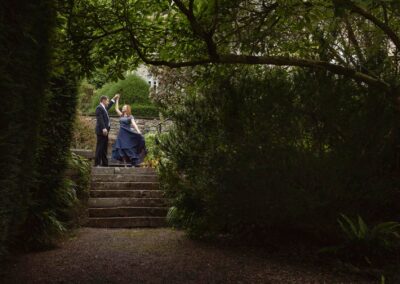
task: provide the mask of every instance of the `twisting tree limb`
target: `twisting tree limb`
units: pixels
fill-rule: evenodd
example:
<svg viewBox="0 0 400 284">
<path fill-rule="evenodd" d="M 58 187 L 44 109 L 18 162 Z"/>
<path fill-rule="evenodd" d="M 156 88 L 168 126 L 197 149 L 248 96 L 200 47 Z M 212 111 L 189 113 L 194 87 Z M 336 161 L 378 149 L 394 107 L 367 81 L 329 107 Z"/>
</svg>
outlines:
<svg viewBox="0 0 400 284">
<path fill-rule="evenodd" d="M 149 58 L 143 53 L 135 36 L 131 30 L 129 30 L 131 44 L 143 62 L 151 65 L 160 66 L 166 66 L 171 68 L 175 68 L 192 66 L 203 65 L 211 63 L 220 64 L 244 64 L 253 65 L 257 64 L 264 65 L 287 66 L 306 67 L 317 69 L 324 69 L 336 74 L 346 76 L 360 82 L 363 82 L 369 85 L 377 86 L 387 90 L 391 90 L 391 86 L 388 83 L 364 73 L 356 71 L 354 69 L 323 61 L 280 56 L 260 56 L 238 55 L 233 54 L 221 55 L 216 59 L 209 58 L 205 58 L 189 61 L 178 62 L 153 59 Z"/>
<path fill-rule="evenodd" d="M 136 52 L 140 59 L 145 63 L 150 65 L 159 66 L 167 66 L 171 68 L 174 68 L 185 67 L 203 65 L 207 64 L 211 62 L 210 59 L 206 58 L 197 60 L 180 62 L 175 62 L 163 60 L 158 60 L 152 59 L 148 57 L 147 56 L 140 46 L 140 44 L 135 35 L 127 17 L 125 17 L 126 26 L 125 29 L 126 31 L 129 35 L 129 40 L 132 47 Z"/>
<path fill-rule="evenodd" d="M 357 14 L 367 19 L 384 32 L 394 44 L 399 51 L 400 49 L 400 37 L 386 24 L 364 9 L 358 6 L 351 1 L 345 0 L 333 0 L 335 4 L 339 4 L 346 8 L 347 8 L 352 12 Z"/>
<path fill-rule="evenodd" d="M 345 26 L 347 30 L 348 37 L 350 41 L 354 47 L 356 53 L 361 65 L 365 64 L 365 59 L 362 52 L 359 44 L 357 40 L 353 29 L 347 17 L 345 17 L 344 20 Z"/>
<path fill-rule="evenodd" d="M 218 58 L 217 48 L 215 43 L 212 38 L 214 32 L 212 29 L 210 32 L 206 32 L 203 28 L 198 22 L 193 12 L 193 1 L 191 0 L 189 4 L 189 9 L 183 4 L 181 0 L 173 0 L 174 2 L 178 7 L 181 12 L 185 15 L 189 22 L 193 32 L 196 36 L 200 38 L 205 42 L 209 56 L 212 60 L 217 60 Z"/>
<path fill-rule="evenodd" d="M 390 85 L 378 78 L 373 77 L 369 75 L 355 70 L 349 67 L 342 66 L 324 61 L 307 59 L 303 59 L 291 57 L 277 56 L 257 56 L 235 55 L 231 54 L 229 55 L 220 55 L 220 63 L 231 64 L 260 64 L 280 66 L 291 66 L 315 68 L 320 69 L 324 69 L 336 74 L 346 76 L 351 78 L 357 81 L 360 81 L 370 85 L 379 86 L 385 89 L 390 89 Z"/>
</svg>

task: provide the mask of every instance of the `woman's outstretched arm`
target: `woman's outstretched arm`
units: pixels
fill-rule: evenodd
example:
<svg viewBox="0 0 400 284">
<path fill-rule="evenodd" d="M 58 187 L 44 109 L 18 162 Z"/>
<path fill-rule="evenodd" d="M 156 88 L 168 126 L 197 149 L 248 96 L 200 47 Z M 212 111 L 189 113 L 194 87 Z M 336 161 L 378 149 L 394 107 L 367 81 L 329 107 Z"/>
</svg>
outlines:
<svg viewBox="0 0 400 284">
<path fill-rule="evenodd" d="M 135 129 L 136 129 L 137 133 L 141 134 L 141 133 L 133 117 L 131 120 L 131 122 L 132 124 Z"/>
<path fill-rule="evenodd" d="M 119 94 L 118 96 L 115 101 L 116 101 L 115 105 L 115 109 L 118 115 L 121 116 L 122 114 L 122 113 L 119 109 Z"/>
</svg>

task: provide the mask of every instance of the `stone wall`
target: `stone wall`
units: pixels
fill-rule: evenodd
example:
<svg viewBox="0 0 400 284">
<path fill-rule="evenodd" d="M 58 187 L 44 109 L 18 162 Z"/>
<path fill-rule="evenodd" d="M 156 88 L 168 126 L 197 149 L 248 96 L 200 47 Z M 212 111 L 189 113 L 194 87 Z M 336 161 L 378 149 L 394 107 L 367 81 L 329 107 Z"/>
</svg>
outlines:
<svg viewBox="0 0 400 284">
<path fill-rule="evenodd" d="M 154 118 L 138 118 L 134 118 L 140 130 L 143 135 L 147 133 L 157 133 L 157 129 L 161 121 L 160 119 Z M 118 134 L 119 126 L 119 116 L 110 116 L 111 122 L 111 129 L 109 135 L 109 144 L 108 151 L 111 152 L 111 146 L 115 141 Z M 161 126 L 161 132 L 167 132 L 173 124 L 172 121 L 165 121 Z M 95 115 L 89 115 L 84 117 L 92 124 L 93 130 L 95 129 L 96 119 Z"/>
<path fill-rule="evenodd" d="M 135 120 L 138 126 L 142 133 L 143 134 L 145 134 L 151 132 L 155 133 L 157 132 L 157 128 L 161 121 L 160 119 L 154 118 L 135 118 Z M 110 116 L 111 122 L 111 128 L 110 135 L 116 135 L 118 131 L 119 127 L 119 116 Z M 172 124 L 172 121 L 166 121 L 166 122 L 162 124 L 161 131 L 164 132 L 168 131 Z M 85 116 L 91 123 L 93 126 L 93 130 L 95 127 L 96 121 L 96 117 L 93 115 L 88 115 L 90 116 Z"/>
</svg>

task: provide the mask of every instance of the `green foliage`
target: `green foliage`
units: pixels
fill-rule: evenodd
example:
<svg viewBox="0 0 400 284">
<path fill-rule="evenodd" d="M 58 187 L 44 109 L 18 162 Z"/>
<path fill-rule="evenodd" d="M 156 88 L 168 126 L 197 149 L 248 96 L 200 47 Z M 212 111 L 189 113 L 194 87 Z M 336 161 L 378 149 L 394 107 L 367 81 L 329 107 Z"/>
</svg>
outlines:
<svg viewBox="0 0 400 284">
<path fill-rule="evenodd" d="M 147 151 L 148 151 L 144 161 L 144 165 L 149 167 L 153 167 L 153 168 L 157 166 L 159 162 L 158 159 L 159 157 L 158 148 L 156 144 L 156 134 L 152 133 L 147 133 L 144 135 Z"/>
<path fill-rule="evenodd" d="M 2 105 L 0 113 L 2 124 L 0 143 L 1 154 L 0 165 L 1 172 L 0 179 L 2 198 L 0 208 L 0 252 L 13 245 L 22 244 L 30 248 L 47 246 L 62 233 L 70 220 L 76 204 L 76 197 L 70 182 L 63 177 L 66 166 L 71 138 L 72 123 L 74 119 L 77 99 L 77 76 L 79 72 L 76 63 L 71 57 L 70 47 L 65 37 L 67 24 L 65 13 L 68 3 L 42 0 L 32 5 L 20 1 L 17 6 L 15 1 L 2 1 L 0 9 L 0 20 L 2 44 L 1 49 L 1 89 L 8 97 Z M 12 50 L 13 56 L 8 56 Z"/>
<path fill-rule="evenodd" d="M 48 84 L 50 55 L 51 51 L 48 40 L 55 23 L 55 18 L 52 1 L 37 1 L 35 5 L 20 1 L 17 6 L 14 1 L 5 0 L 0 2 L 0 89 L 3 95 L 4 101 L 0 106 L 0 191 L 1 195 L 0 204 L 0 259 L 11 245 L 16 243 L 17 238 L 27 216 L 29 193 L 31 187 L 35 180 L 35 171 L 36 167 L 35 156 L 39 144 L 38 135 L 44 109 L 45 90 Z"/>
<path fill-rule="evenodd" d="M 111 80 L 111 77 L 107 69 L 105 68 L 100 68 L 102 69 L 97 69 L 92 72 L 91 73 L 89 78 L 87 79 L 90 84 L 95 86 L 96 89 L 99 89 L 104 85 Z"/>
<path fill-rule="evenodd" d="M 96 136 L 94 135 L 94 131 L 92 123 L 90 122 L 90 118 L 81 115 L 77 115 L 73 126 L 73 135 L 72 140 L 71 147 L 77 149 L 90 149 L 94 151 L 96 146 Z"/>
<path fill-rule="evenodd" d="M 130 104 L 132 108 L 132 113 L 134 116 L 141 117 L 158 117 L 159 115 L 159 110 L 156 106 L 152 105 L 143 105 L 132 103 L 134 104 Z"/>
<path fill-rule="evenodd" d="M 76 195 L 73 186 L 72 181 L 66 178 L 63 178 L 58 188 L 54 189 L 49 199 L 51 200 L 51 205 L 47 204 L 44 200 L 32 200 L 29 209 L 25 225 L 22 232 L 21 241 L 21 245 L 28 250 L 29 249 L 42 249 L 52 247 L 56 244 L 57 239 L 60 238 L 67 229 L 69 222 L 73 218 L 77 203 Z"/>
<path fill-rule="evenodd" d="M 110 99 L 117 93 L 121 93 L 120 104 L 120 108 L 125 104 L 131 105 L 132 111 L 133 116 L 157 116 L 158 112 L 156 108 L 152 104 L 149 97 L 149 87 L 148 83 L 136 75 L 128 75 L 125 79 L 121 79 L 116 82 L 106 83 L 101 89 L 97 91 L 95 96 L 93 96 L 92 101 L 90 112 L 94 113 L 95 109 L 99 103 L 99 98 L 104 95 L 109 97 Z M 115 114 L 114 109 L 109 113 Z"/>
<path fill-rule="evenodd" d="M 204 218 L 199 218 L 195 213 L 191 212 L 187 212 L 174 206 L 169 208 L 167 215 L 167 221 L 170 226 L 177 228 L 181 228 L 186 229 L 187 235 L 191 238 L 200 238 L 213 237 L 215 232 L 209 231 L 211 232 L 206 232 L 208 224 Z"/>
<path fill-rule="evenodd" d="M 90 177 L 91 166 L 88 160 L 73 153 L 69 153 L 67 163 L 67 172 L 63 172 L 63 176 L 59 186 L 53 190 L 51 194 L 49 194 L 48 199 L 41 199 L 33 202 L 30 207 L 27 221 L 24 229 L 26 233 L 23 235 L 24 245 L 27 249 L 35 248 L 40 249 L 52 247 L 56 245 L 58 239 L 64 235 L 68 229 L 75 228 L 81 224 L 86 217 L 87 202 L 89 197 Z M 46 205 L 45 201 L 49 202 Z"/>
<path fill-rule="evenodd" d="M 177 211 L 175 220 L 194 236 L 227 233 L 240 237 L 261 237 L 272 231 L 277 233 L 302 232 L 319 239 L 335 240 L 339 237 L 335 225 L 338 212 L 360 213 L 374 223 L 397 217 L 398 208 L 398 176 L 390 174 L 395 165 L 391 136 L 394 120 L 390 101 L 378 90 L 357 85 L 348 80 L 333 77 L 323 72 L 303 72 L 299 70 L 289 73 L 282 69 L 221 67 L 206 70 L 193 78 L 194 83 L 183 104 L 177 105 L 168 114 L 174 122 L 174 128 L 161 140 L 160 177 L 162 185 L 172 199 Z"/>
<path fill-rule="evenodd" d="M 119 80 L 115 82 L 105 84 L 99 91 L 98 97 L 105 95 L 111 97 L 116 93 L 121 93 L 121 104 L 125 103 L 150 103 L 148 95 L 149 93 L 149 87 L 148 83 L 136 75 L 128 75 L 125 79 Z"/>
<path fill-rule="evenodd" d="M 343 214 L 341 214 L 338 222 L 342 231 L 345 235 L 347 241 L 351 243 L 355 242 L 366 243 L 366 244 L 371 243 L 378 245 L 382 248 L 391 249 L 396 246 L 396 241 L 398 246 L 400 243 L 400 223 L 396 222 L 387 222 L 381 223 L 377 225 L 370 229 L 359 215 L 356 221 L 351 220 L 350 218 Z"/>
<path fill-rule="evenodd" d="M 89 197 L 90 181 L 91 166 L 90 161 L 76 154 L 71 152 L 71 156 L 69 160 L 69 167 L 67 167 L 77 173 L 73 180 L 77 198 L 81 201 L 83 205 L 86 205 Z"/>
<path fill-rule="evenodd" d="M 168 224 L 171 226 L 177 226 L 179 224 L 180 220 L 179 212 L 177 208 L 175 206 L 171 206 L 173 207 L 170 207 L 167 213 L 167 216 L 166 216 Z"/>
<path fill-rule="evenodd" d="M 380 223 L 372 227 L 367 226 L 364 220 L 359 216 L 354 220 L 343 214 L 341 214 L 337 221 L 339 224 L 344 240 L 342 245 L 326 248 L 320 251 L 326 253 L 333 253 L 347 259 L 362 259 L 371 265 L 371 261 L 376 261 L 383 258 L 387 260 L 393 258 L 396 253 L 399 254 L 400 242 L 400 223 L 396 222 L 386 222 Z"/>
<path fill-rule="evenodd" d="M 37 182 L 32 186 L 31 193 L 31 201 L 32 207 L 22 235 L 23 238 L 29 238 L 25 241 L 33 247 L 47 246 L 51 240 L 51 235 L 57 231 L 49 227 L 49 231 L 46 231 L 46 224 L 54 224 L 45 222 L 42 227 L 42 218 L 43 214 L 48 214 L 60 222 L 68 222 L 74 218 L 74 208 L 77 204 L 75 195 L 71 184 L 65 182 L 64 173 L 67 167 L 71 141 L 73 124 L 75 119 L 77 99 L 77 82 L 76 71 L 74 65 L 70 63 L 61 69 L 53 69 L 50 76 L 49 85 L 47 89 L 46 107 L 40 129 L 40 145 L 36 154 L 37 166 Z M 56 56 L 53 60 L 53 64 L 62 59 Z M 32 224 L 37 224 L 38 230 L 32 230 Z M 60 235 L 54 234 L 54 240 Z M 55 35 L 62 38 L 62 33 Z M 39 218 L 36 220 L 32 218 Z"/>
<path fill-rule="evenodd" d="M 95 94 L 95 87 L 89 83 L 88 82 L 87 80 L 83 80 L 80 85 L 79 88 L 78 93 L 78 110 L 83 113 L 87 113 L 91 107 L 92 103 L 93 97 Z"/>
<path fill-rule="evenodd" d="M 51 246 L 64 230 L 59 229 L 65 227 L 65 223 L 67 223 L 74 218 L 74 212 L 77 205 L 76 195 L 72 183 L 64 178 L 64 171 L 66 170 L 72 133 L 72 125 L 74 120 L 77 94 L 76 81 L 72 78 L 66 73 L 52 78 L 55 88 L 50 88 L 48 105 L 43 122 L 41 130 L 41 143 L 37 153 L 37 182 L 32 188 L 30 212 L 22 235 L 25 241 L 29 246 L 38 248 Z"/>
<path fill-rule="evenodd" d="M 398 64 L 395 54 L 400 47 L 400 22 L 399 18 L 400 6 L 397 1 L 338 1 L 316 0 L 311 2 L 287 0 L 277 1 L 196 1 L 191 4 L 186 1 L 155 1 L 151 2 L 142 0 L 132 2 L 121 0 L 100 2 L 92 0 L 77 1 L 71 13 L 71 24 L 70 37 L 74 43 L 74 54 L 87 71 L 113 66 L 116 78 L 130 65 L 135 67 L 142 61 L 150 64 L 174 67 L 182 66 L 205 65 L 211 63 L 234 64 L 243 64 L 311 67 L 315 70 L 324 70 L 347 77 L 363 81 L 371 85 L 379 85 L 391 93 L 389 86 L 395 87 L 399 85 L 398 74 Z"/>
<path fill-rule="evenodd" d="M 66 231 L 65 225 L 60 222 L 58 217 L 55 213 L 51 211 L 33 210 L 28 218 L 29 221 L 32 221 L 31 226 L 29 229 L 31 235 L 28 235 L 24 243 L 27 249 L 38 249 L 49 248 L 54 247 L 54 240 L 62 236 Z"/>
</svg>

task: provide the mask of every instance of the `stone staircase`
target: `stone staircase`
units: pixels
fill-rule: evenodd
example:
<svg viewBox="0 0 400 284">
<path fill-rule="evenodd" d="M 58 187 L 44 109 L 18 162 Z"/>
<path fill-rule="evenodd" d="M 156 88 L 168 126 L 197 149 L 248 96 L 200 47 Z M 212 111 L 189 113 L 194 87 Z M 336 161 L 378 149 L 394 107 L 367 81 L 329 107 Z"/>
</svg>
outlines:
<svg viewBox="0 0 400 284">
<path fill-rule="evenodd" d="M 92 171 L 90 196 L 89 201 L 89 218 L 87 223 L 87 227 L 116 228 L 153 227 L 161 227 L 166 226 L 166 216 L 168 209 L 168 202 L 159 189 L 158 179 L 154 169 L 148 168 L 110 167 L 94 167 Z"/>
</svg>

